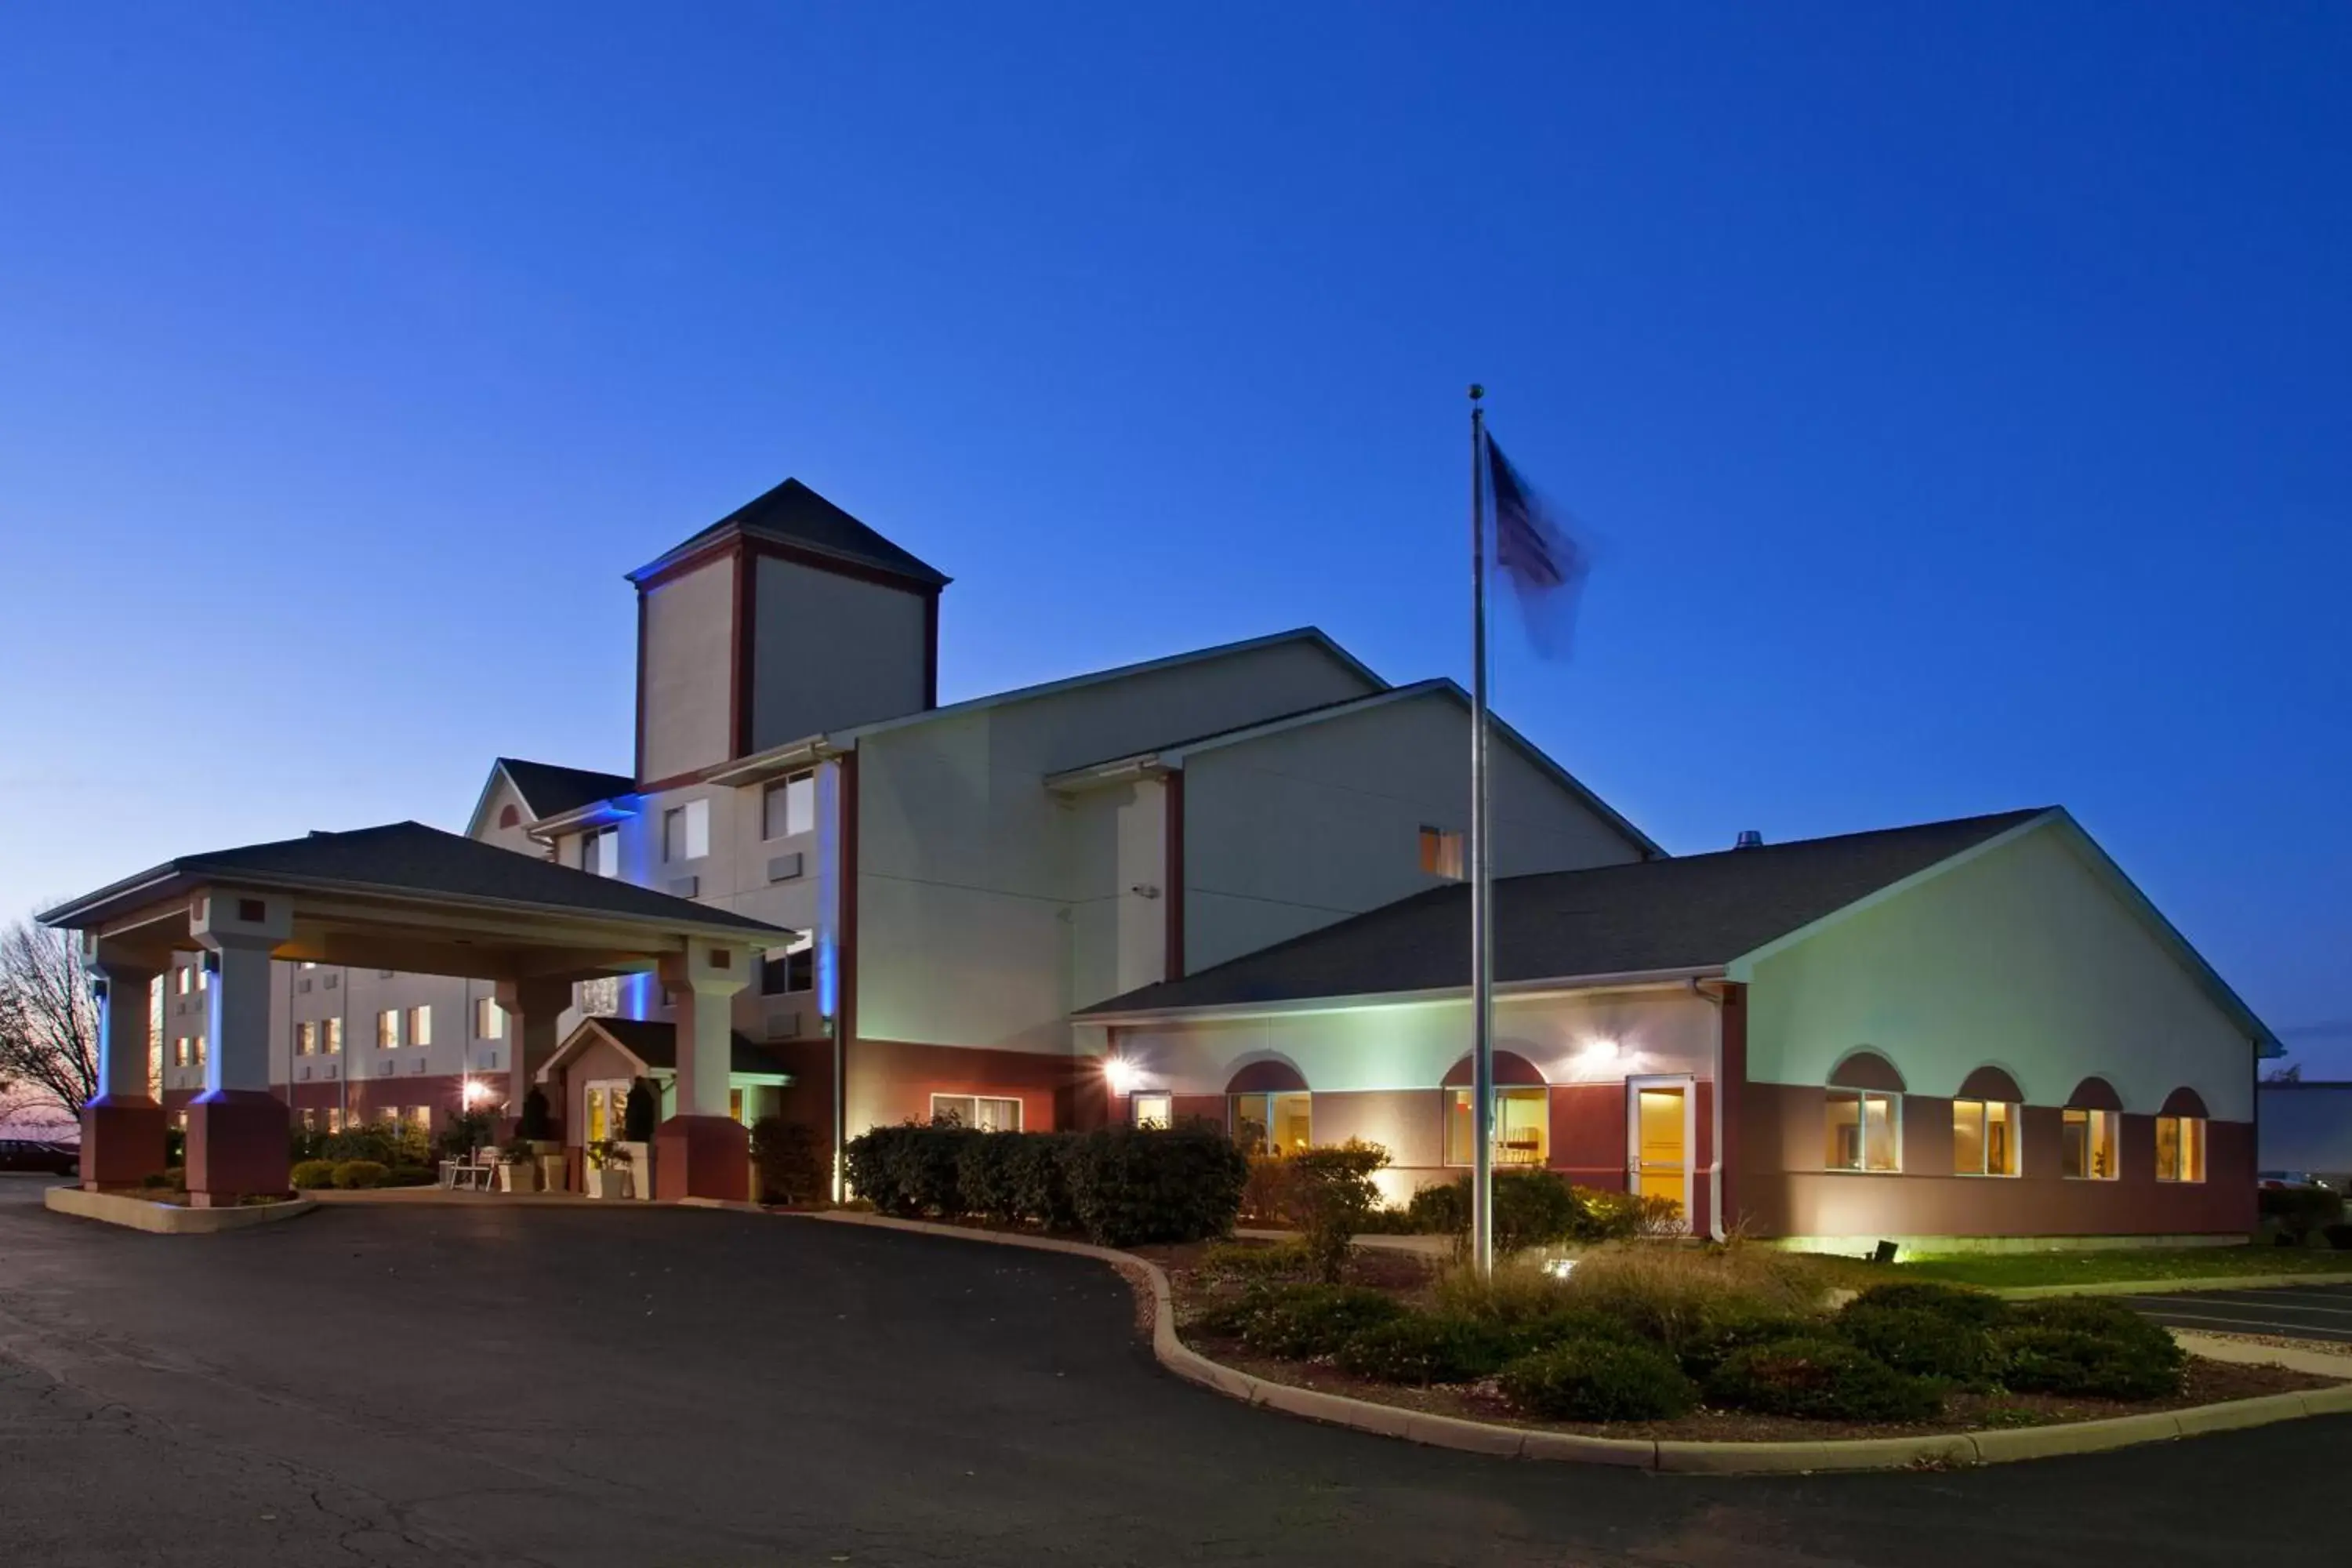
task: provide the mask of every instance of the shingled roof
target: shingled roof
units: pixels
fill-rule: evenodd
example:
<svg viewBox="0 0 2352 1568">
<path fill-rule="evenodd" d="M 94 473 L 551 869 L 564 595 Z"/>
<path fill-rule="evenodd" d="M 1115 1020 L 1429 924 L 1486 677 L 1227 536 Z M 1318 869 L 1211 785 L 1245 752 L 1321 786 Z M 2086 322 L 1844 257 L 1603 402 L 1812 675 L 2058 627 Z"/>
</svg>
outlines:
<svg viewBox="0 0 2352 1568">
<path fill-rule="evenodd" d="M 2037 808 L 1904 827 L 1580 870 L 1499 879 L 1494 883 L 1496 978 L 1500 983 L 1718 967 L 1843 907 L 2043 814 Z M 1151 984 L 1080 1010 L 1082 1015 L 1120 1015 L 1462 988 L 1469 984 L 1469 888 L 1454 883 L 1413 896 L 1177 980 Z"/>
<path fill-rule="evenodd" d="M 581 1028 L 593 1025 L 642 1062 L 648 1070 L 675 1070 L 677 1063 L 675 1023 L 599 1015 L 582 1019 Z M 779 1058 L 740 1031 L 731 1032 L 730 1071 L 736 1074 L 792 1076 Z"/>
<path fill-rule="evenodd" d="M 542 819 L 561 816 L 578 807 L 635 793 L 636 781 L 626 776 L 500 756 L 495 763 L 512 783 L 533 818 Z"/>
<path fill-rule="evenodd" d="M 787 479 L 628 575 L 635 583 L 715 541 L 738 533 L 786 544 L 937 587 L 951 580 L 795 479 Z"/>
<path fill-rule="evenodd" d="M 180 857 L 39 915 L 43 924 L 80 926 L 120 900 L 151 902 L 175 886 L 218 880 L 263 887 L 383 891 L 445 899 L 458 902 L 730 930 L 747 935 L 782 936 L 781 929 L 729 911 L 512 851 L 410 821 L 345 832 L 315 832 L 306 837 Z"/>
</svg>

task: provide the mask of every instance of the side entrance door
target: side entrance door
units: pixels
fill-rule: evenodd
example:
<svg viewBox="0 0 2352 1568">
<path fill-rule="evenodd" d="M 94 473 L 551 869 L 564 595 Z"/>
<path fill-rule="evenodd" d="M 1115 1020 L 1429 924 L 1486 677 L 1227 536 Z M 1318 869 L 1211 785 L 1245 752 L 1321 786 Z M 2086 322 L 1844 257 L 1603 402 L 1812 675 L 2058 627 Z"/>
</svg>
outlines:
<svg viewBox="0 0 2352 1568">
<path fill-rule="evenodd" d="M 1694 1140 L 1695 1086 L 1690 1076 L 1675 1077 L 1638 1077 L 1628 1079 L 1628 1189 L 1643 1196 L 1669 1198 L 1679 1205 L 1683 1228 L 1688 1230 L 1692 1210 L 1691 1154 Z"/>
</svg>

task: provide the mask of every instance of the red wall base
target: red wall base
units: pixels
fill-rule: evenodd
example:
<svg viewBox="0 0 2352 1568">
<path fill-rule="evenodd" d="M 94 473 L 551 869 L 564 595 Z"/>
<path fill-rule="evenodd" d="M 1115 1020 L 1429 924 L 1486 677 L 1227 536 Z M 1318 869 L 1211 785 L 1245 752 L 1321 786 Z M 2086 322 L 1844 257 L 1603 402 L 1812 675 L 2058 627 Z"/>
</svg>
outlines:
<svg viewBox="0 0 2352 1568">
<path fill-rule="evenodd" d="M 747 1131 L 731 1118 L 719 1116 L 677 1116 L 658 1125 L 655 1148 L 656 1197 L 667 1202 L 689 1196 L 746 1202 L 750 1194 L 750 1165 Z"/>
<path fill-rule="evenodd" d="M 117 1099 L 102 1095 L 86 1103 L 81 1117 L 80 1171 L 83 1187 L 92 1190 L 104 1186 L 139 1186 L 147 1176 L 164 1171 L 166 1116 L 162 1105 L 145 1099 Z"/>
<path fill-rule="evenodd" d="M 197 1097 L 187 1108 L 186 1180 L 193 1206 L 228 1206 L 249 1195 L 285 1195 L 289 1190 L 289 1118 L 287 1105 L 268 1090 L 222 1090 Z"/>
</svg>

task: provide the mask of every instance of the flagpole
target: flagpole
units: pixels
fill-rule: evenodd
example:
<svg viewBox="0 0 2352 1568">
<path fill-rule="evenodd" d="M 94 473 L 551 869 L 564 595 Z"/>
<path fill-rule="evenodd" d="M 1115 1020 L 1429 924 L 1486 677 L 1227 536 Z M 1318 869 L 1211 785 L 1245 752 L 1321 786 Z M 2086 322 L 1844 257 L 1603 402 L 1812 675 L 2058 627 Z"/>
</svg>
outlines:
<svg viewBox="0 0 2352 1568">
<path fill-rule="evenodd" d="M 1473 1274 L 1482 1281 L 1491 1276 L 1493 1262 L 1493 1186 L 1492 924 L 1487 775 L 1487 631 L 1485 532 L 1486 464 L 1481 384 L 1471 385 L 1472 493 L 1471 499 L 1473 645 L 1470 819 L 1468 849 L 1471 865 L 1473 1175 L 1470 1235 Z"/>
</svg>

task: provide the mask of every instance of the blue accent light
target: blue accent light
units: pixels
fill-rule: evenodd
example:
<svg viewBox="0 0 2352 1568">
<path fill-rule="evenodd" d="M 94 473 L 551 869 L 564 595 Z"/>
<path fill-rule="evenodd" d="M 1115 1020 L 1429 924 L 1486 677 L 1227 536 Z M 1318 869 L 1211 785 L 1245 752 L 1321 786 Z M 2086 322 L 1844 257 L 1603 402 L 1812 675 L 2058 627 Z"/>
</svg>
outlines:
<svg viewBox="0 0 2352 1568">
<path fill-rule="evenodd" d="M 622 988 L 622 1010 L 625 1016 L 635 1021 L 645 1021 L 652 1016 L 654 975 L 643 972 L 625 976 Z"/>
<path fill-rule="evenodd" d="M 835 947 L 830 939 L 820 941 L 816 945 L 816 987 L 819 1009 L 822 1016 L 828 1019 L 837 1016 L 837 985 Z"/>
</svg>

